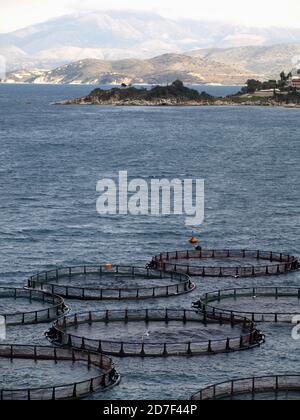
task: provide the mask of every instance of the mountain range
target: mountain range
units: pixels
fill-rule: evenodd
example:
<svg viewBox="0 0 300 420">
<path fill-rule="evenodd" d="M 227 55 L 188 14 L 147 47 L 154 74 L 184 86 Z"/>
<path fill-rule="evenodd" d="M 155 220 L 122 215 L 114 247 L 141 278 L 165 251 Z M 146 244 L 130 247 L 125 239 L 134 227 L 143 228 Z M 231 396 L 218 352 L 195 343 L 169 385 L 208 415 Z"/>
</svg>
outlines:
<svg viewBox="0 0 300 420">
<path fill-rule="evenodd" d="M 265 80 L 268 79 L 276 79 L 282 70 L 288 72 L 300 65 L 300 43 L 296 44 L 281 44 L 269 46 L 252 46 L 233 48 L 226 48 L 222 49 L 218 48 L 196 50 L 188 53 L 188 55 L 197 58 L 202 58 L 219 62 L 232 66 L 238 66 L 245 69 L 250 72 L 255 73 Z"/>
<path fill-rule="evenodd" d="M 44 70 L 36 69 L 15 71 L 7 74 L 6 82 L 13 83 L 90 84 L 165 84 L 177 79 L 181 79 L 184 83 L 197 84 L 214 83 L 240 85 L 245 83 L 247 79 L 253 78 L 262 80 L 277 79 L 282 70 L 288 72 L 299 67 L 300 59 L 300 44 L 281 44 L 272 46 L 256 47 L 251 46 L 245 47 L 222 49 L 218 48 L 197 50 L 181 54 L 165 54 L 149 59 L 100 60 L 96 59 L 84 59 L 58 67 L 53 70 Z"/>
<path fill-rule="evenodd" d="M 102 60 L 147 59 L 167 53 L 181 54 L 193 50 L 208 50 L 196 54 L 207 59 L 231 65 L 230 55 L 235 56 L 228 48 L 249 46 L 264 47 L 274 44 L 284 43 L 295 44 L 300 43 L 300 29 L 286 28 L 253 28 L 217 22 L 205 22 L 190 20 L 176 20 L 168 19 L 157 14 L 132 11 L 108 11 L 64 16 L 9 33 L 0 35 L 0 55 L 5 57 L 8 71 L 23 69 L 52 69 L 76 61 L 93 58 Z M 258 67 L 240 66 L 255 72 L 264 70 L 264 64 L 262 68 Z M 214 48 L 226 48 L 226 57 Z M 243 57 L 246 50 L 241 49 L 239 53 Z M 253 54 L 255 58 L 255 49 Z"/>
<path fill-rule="evenodd" d="M 236 66 L 235 67 L 199 57 L 192 57 L 187 55 L 177 54 L 164 54 L 151 59 L 142 60 L 132 59 L 113 61 L 90 59 L 82 60 L 59 67 L 53 70 L 48 70 L 44 71 L 38 70 L 22 70 L 8 74 L 5 82 L 12 83 L 16 82 L 23 83 L 80 84 L 120 84 L 124 83 L 129 84 L 162 84 L 169 83 L 177 79 L 181 80 L 185 83 L 195 84 L 216 83 L 234 85 L 242 84 L 249 78 L 258 76 L 255 73 L 247 71 Z"/>
</svg>

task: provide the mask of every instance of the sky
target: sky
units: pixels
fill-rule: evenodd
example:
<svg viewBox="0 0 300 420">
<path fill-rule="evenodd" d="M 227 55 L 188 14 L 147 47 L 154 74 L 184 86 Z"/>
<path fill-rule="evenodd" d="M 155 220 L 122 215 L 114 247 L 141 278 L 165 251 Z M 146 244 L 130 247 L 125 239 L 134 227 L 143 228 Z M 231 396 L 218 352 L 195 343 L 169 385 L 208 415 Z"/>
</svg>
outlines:
<svg viewBox="0 0 300 420">
<path fill-rule="evenodd" d="M 0 0 L 0 32 L 8 32 L 56 17 L 66 14 L 95 10 L 118 10 L 122 9 L 154 11 L 164 16 L 177 19 L 182 17 L 200 20 L 215 20 L 236 23 L 249 26 L 269 27 L 273 26 L 300 27 L 300 0 L 285 0 L 284 2 L 273 0 L 195 0 L 94 0 Z"/>
</svg>

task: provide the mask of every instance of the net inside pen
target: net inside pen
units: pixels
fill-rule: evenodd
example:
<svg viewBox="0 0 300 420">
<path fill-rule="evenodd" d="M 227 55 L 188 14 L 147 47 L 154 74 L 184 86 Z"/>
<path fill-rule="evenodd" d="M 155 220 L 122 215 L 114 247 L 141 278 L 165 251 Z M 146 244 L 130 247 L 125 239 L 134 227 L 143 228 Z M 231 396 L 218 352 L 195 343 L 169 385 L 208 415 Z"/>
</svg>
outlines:
<svg viewBox="0 0 300 420">
<path fill-rule="evenodd" d="M 196 401 L 213 400 L 220 400 L 243 395 L 245 396 L 250 394 L 269 393 L 269 399 L 276 399 L 276 395 L 281 391 L 295 393 L 300 400 L 300 375 L 283 375 L 281 376 L 272 376 L 256 377 L 243 379 L 239 379 L 210 386 L 194 394 L 191 399 Z"/>
<path fill-rule="evenodd" d="M 57 294 L 66 298 L 86 300 L 117 300 L 142 299 L 175 296 L 194 291 L 195 285 L 187 275 L 180 273 L 165 273 L 154 270 L 128 266 L 116 266 L 109 270 L 104 266 L 83 266 L 81 267 L 71 267 L 53 270 L 32 276 L 28 281 L 28 287 L 34 289 L 38 289 Z M 123 282 L 125 286 L 119 286 Z M 74 281 L 78 283 L 72 285 Z"/>
<path fill-rule="evenodd" d="M 66 346 L 102 352 L 106 354 L 122 357 L 135 356 L 177 356 L 214 354 L 224 352 L 228 352 L 250 348 L 261 344 L 265 339 L 252 322 L 247 319 L 226 314 L 215 317 L 200 314 L 192 310 L 178 310 L 172 309 L 160 310 L 156 309 L 134 310 L 122 310 L 90 312 L 85 314 L 76 314 L 62 318 L 55 323 L 53 328 L 48 334 L 49 339 L 54 343 Z M 145 340 L 142 337 L 138 340 L 122 340 L 115 339 L 107 340 L 104 335 L 103 339 L 88 338 L 86 334 L 76 334 L 70 331 L 75 328 L 83 325 L 89 328 L 95 323 L 102 323 L 113 330 L 118 321 L 126 329 L 131 322 L 138 322 L 147 324 L 155 322 L 166 323 L 176 321 L 183 326 L 190 322 L 196 323 L 200 326 L 209 324 L 214 325 L 229 325 L 233 328 L 239 327 L 239 334 L 226 338 L 210 340 L 206 338 L 199 341 L 185 339 L 184 335 L 164 342 L 156 342 Z"/>
<path fill-rule="evenodd" d="M 250 277 L 285 274 L 292 271 L 299 269 L 299 262 L 294 256 L 286 255 L 282 253 L 278 253 L 262 251 L 240 250 L 189 250 L 183 251 L 166 252 L 154 257 L 151 262 L 151 267 L 169 272 L 171 271 L 185 273 L 191 276 L 224 277 Z M 209 263 L 210 260 L 215 260 L 214 264 Z M 230 261 L 227 266 L 225 262 Z"/>
<path fill-rule="evenodd" d="M 291 287 L 256 287 L 252 288 L 238 288 L 222 290 L 207 293 L 201 297 L 199 301 L 194 303 L 194 307 L 198 308 L 202 311 L 206 311 L 215 316 L 219 313 L 223 313 L 234 314 L 242 317 L 246 317 L 255 322 L 286 322 L 291 323 L 294 316 L 300 314 L 300 289 Z M 240 304 L 235 306 L 236 303 Z"/>
<path fill-rule="evenodd" d="M 38 362 L 54 360 L 58 370 L 60 367 L 60 362 L 65 361 L 86 363 L 87 368 L 92 366 L 97 369 L 98 375 L 81 382 L 74 382 L 69 384 L 49 387 L 45 386 L 36 388 L 18 389 L 0 389 L 0 400 L 63 400 L 83 398 L 89 394 L 106 388 L 117 382 L 118 378 L 114 365 L 111 359 L 101 354 L 97 353 L 86 352 L 74 349 L 68 349 L 51 347 L 33 346 L 9 345 L 0 345 L 0 360 L 5 358 L 10 360 L 19 359 L 28 360 L 28 359 L 36 361 L 36 368 L 39 368 Z"/>
<path fill-rule="evenodd" d="M 0 314 L 4 319 L 7 326 L 12 325 L 29 324 L 47 322 L 54 320 L 68 311 L 68 309 L 64 302 L 64 299 L 60 296 L 35 290 L 31 290 L 14 288 L 0 288 L 0 299 L 11 299 L 16 302 L 16 310 L 11 313 L 6 313 L 2 309 Z M 29 304 L 36 302 L 42 304 L 47 307 L 38 310 L 28 311 L 20 310 L 19 312 L 17 306 L 18 300 L 25 300 Z"/>
</svg>

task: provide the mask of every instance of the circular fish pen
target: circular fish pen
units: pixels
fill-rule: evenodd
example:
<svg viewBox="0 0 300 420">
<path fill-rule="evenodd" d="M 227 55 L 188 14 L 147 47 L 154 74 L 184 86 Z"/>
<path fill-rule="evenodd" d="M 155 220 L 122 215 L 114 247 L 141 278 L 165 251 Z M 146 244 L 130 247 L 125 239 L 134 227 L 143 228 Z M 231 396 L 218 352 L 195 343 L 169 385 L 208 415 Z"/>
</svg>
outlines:
<svg viewBox="0 0 300 420">
<path fill-rule="evenodd" d="M 184 273 L 191 276 L 224 277 L 233 277 L 237 278 L 244 277 L 250 277 L 285 274 L 299 269 L 299 262 L 296 257 L 279 253 L 262 251 L 240 250 L 187 250 L 185 251 L 166 252 L 154 257 L 149 265 L 153 268 L 169 272 L 177 272 Z"/>
<path fill-rule="evenodd" d="M 103 390 L 113 385 L 119 381 L 119 377 L 111 359 L 98 353 L 85 352 L 80 350 L 38 346 L 6 345 L 0 345 L 0 363 L 3 381 L 0 380 L 0 400 L 70 400 L 83 398 L 94 392 Z M 5 361 L 10 360 L 9 366 Z M 45 383 L 45 381 L 53 382 L 50 384 Z M 10 386 L 6 386 L 9 382 Z"/>
<path fill-rule="evenodd" d="M 58 269 L 38 274 L 31 277 L 28 281 L 28 287 L 32 289 L 37 289 L 57 294 L 65 298 L 85 300 L 135 300 L 176 296 L 193 291 L 196 286 L 187 275 L 179 273 L 165 273 L 150 269 L 127 266 L 117 266 L 113 267 L 101 266 L 84 266 L 80 267 L 73 267 Z"/>
<path fill-rule="evenodd" d="M 195 401 L 218 400 L 300 400 L 300 375 L 282 375 L 280 376 L 272 376 L 256 377 L 243 379 L 239 379 L 210 386 L 200 391 L 192 396 L 191 399 Z"/>
<path fill-rule="evenodd" d="M 48 333 L 48 337 L 53 344 L 101 352 L 105 354 L 121 357 L 138 356 L 142 357 L 207 355 L 253 348 L 264 342 L 264 337 L 251 321 L 238 317 L 223 315 L 216 317 L 200 314 L 192 310 L 160 309 L 128 310 L 110 310 L 71 315 L 59 319 Z"/>
<path fill-rule="evenodd" d="M 253 288 L 238 288 L 221 290 L 207 293 L 201 297 L 199 301 L 194 303 L 194 307 L 202 311 L 211 313 L 214 316 L 225 313 L 229 315 L 235 315 L 248 318 L 254 322 L 286 322 L 291 323 L 293 317 L 300 314 L 300 289 L 291 287 L 257 287 Z"/>
<path fill-rule="evenodd" d="M 0 287 L 0 314 L 4 319 L 7 326 L 12 325 L 43 323 L 49 322 L 54 320 L 68 312 L 68 308 L 65 304 L 63 298 L 57 295 L 39 291 L 16 288 L 8 288 Z"/>
</svg>

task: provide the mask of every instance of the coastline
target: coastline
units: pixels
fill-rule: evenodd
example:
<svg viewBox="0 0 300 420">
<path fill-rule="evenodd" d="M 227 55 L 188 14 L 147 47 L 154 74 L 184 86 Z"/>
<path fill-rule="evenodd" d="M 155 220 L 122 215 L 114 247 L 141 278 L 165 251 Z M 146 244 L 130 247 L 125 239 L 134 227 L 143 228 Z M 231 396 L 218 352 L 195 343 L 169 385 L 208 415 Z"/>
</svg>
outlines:
<svg viewBox="0 0 300 420">
<path fill-rule="evenodd" d="M 236 94 L 227 95 L 223 97 L 209 94 L 206 92 L 193 89 L 186 87 L 181 80 L 176 80 L 172 84 L 165 86 L 156 86 L 151 89 L 141 88 L 130 86 L 105 90 L 97 88 L 92 91 L 87 95 L 80 97 L 59 101 L 57 105 L 72 105 L 125 106 L 161 107 L 162 106 L 188 106 L 192 107 L 197 106 L 220 106 L 224 107 L 241 106 L 277 107 L 300 108 L 299 94 L 278 94 L 274 91 L 264 91 L 263 94 L 253 91 L 253 93 L 246 93 L 242 90 Z"/>
<path fill-rule="evenodd" d="M 267 103 L 257 102 L 233 102 L 225 101 L 205 102 L 201 103 L 197 102 L 182 102 L 178 103 L 166 102 L 155 102 L 155 103 L 147 101 L 119 101 L 95 102 L 89 102 L 81 100 L 68 100 L 52 103 L 52 105 L 65 106 L 100 106 L 104 107 L 108 106 L 123 107 L 133 106 L 144 107 L 226 107 L 230 108 L 237 107 L 253 107 L 276 108 L 300 109 L 300 104 Z"/>
<path fill-rule="evenodd" d="M 94 87 L 101 86 L 106 86 L 112 88 L 120 87 L 122 84 L 113 84 L 107 83 L 103 84 L 85 83 L 72 83 L 74 82 L 66 83 L 56 83 L 40 82 L 36 83 L 28 82 L 6 82 L 0 81 L 0 85 L 8 85 L 12 86 L 17 85 L 44 86 L 42 85 L 51 86 L 90 86 Z M 203 86 L 212 87 L 233 87 L 231 88 L 243 86 L 243 84 L 230 84 L 208 83 L 201 83 L 203 84 L 195 83 L 197 84 L 186 83 L 186 86 L 193 87 Z M 137 83 L 132 85 L 138 87 L 153 87 L 157 84 Z"/>
</svg>

